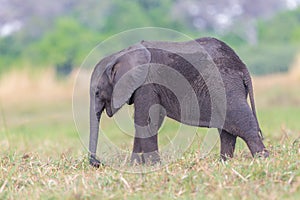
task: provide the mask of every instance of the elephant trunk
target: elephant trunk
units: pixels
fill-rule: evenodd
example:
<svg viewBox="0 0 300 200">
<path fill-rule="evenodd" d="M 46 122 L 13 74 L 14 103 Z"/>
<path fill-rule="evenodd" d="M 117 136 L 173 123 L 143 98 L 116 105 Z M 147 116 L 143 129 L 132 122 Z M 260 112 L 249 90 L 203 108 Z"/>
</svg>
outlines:
<svg viewBox="0 0 300 200">
<path fill-rule="evenodd" d="M 91 165 L 95 167 L 99 167 L 101 163 L 100 162 L 96 157 L 97 146 L 98 140 L 99 126 L 101 114 L 103 110 L 104 106 L 104 104 L 102 105 L 95 105 L 95 98 L 90 97 L 90 129 L 89 148 L 89 161 Z M 95 109 L 96 107 L 101 108 L 99 109 Z"/>
</svg>

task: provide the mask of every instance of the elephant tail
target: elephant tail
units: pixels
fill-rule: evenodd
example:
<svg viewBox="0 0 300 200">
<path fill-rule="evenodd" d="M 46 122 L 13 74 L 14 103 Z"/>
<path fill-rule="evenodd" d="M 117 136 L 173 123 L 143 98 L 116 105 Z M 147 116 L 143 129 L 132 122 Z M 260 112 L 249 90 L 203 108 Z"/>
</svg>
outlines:
<svg viewBox="0 0 300 200">
<path fill-rule="evenodd" d="M 246 70 L 244 70 L 244 84 L 246 88 L 246 94 L 250 93 L 249 94 L 249 97 L 252 110 L 254 116 L 256 121 L 259 133 L 259 135 L 261 139 L 264 139 L 263 134 L 259 125 L 257 117 L 255 103 L 254 98 L 253 87 L 251 77 L 249 72 L 246 68 Z"/>
</svg>

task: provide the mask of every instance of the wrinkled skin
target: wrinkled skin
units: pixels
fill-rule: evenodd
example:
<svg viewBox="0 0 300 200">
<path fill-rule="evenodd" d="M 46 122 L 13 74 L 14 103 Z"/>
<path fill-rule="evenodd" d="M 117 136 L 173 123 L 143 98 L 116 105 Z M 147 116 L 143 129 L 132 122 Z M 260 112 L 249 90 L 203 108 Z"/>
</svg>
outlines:
<svg viewBox="0 0 300 200">
<path fill-rule="evenodd" d="M 183 123 L 194 126 L 218 128 L 221 142 L 221 158 L 225 160 L 233 156 L 237 136 L 242 138 L 248 146 L 252 155 L 268 157 L 268 152 L 262 142 L 261 133 L 256 115 L 251 79 L 247 68 L 231 48 L 224 43 L 214 38 L 201 38 L 191 42 L 176 43 L 166 42 L 142 42 L 102 59 L 96 66 L 92 75 L 90 91 L 90 142 L 89 146 L 90 156 L 90 164 L 97 167 L 101 164 L 96 158 L 96 153 L 100 118 L 104 108 L 109 117 L 113 116 L 125 103 L 134 104 L 135 136 L 131 161 L 138 163 L 156 163 L 160 161 L 158 150 L 157 132 L 166 116 Z M 195 95 L 198 105 L 194 106 L 200 114 L 198 115 L 189 114 L 187 119 L 184 119 L 179 98 L 168 88 L 162 85 L 151 83 L 151 80 L 165 80 L 167 76 L 160 77 L 161 70 L 154 65 L 156 64 L 167 66 L 181 74 L 190 85 Z M 198 70 L 191 64 L 210 59 L 219 73 L 221 82 L 217 80 L 208 83 L 201 71 L 207 70 L 211 73 L 212 64 L 200 64 Z M 225 95 L 220 96 L 221 101 L 215 101 L 216 107 L 223 102 L 226 109 L 224 113 L 213 117 L 214 98 L 212 90 L 223 90 Z M 247 102 L 248 93 L 250 98 L 251 108 Z M 135 66 L 144 66 L 139 68 Z"/>
</svg>

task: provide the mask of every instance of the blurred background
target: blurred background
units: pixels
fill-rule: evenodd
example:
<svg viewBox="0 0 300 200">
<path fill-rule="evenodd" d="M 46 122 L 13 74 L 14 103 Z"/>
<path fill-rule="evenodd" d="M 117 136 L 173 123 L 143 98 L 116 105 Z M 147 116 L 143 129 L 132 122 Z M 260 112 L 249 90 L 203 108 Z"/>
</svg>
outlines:
<svg viewBox="0 0 300 200">
<path fill-rule="evenodd" d="M 263 75 L 278 72 L 287 72 L 299 50 L 300 38 L 300 11 L 298 7 L 300 0 L 267 0 L 263 1 L 255 0 L 251 1 L 243 0 L 213 0 L 209 1 L 201 0 L 142 0 L 122 1 L 114 0 L 110 1 L 84 0 L 73 1 L 69 0 L 63 0 L 43 1 L 27 0 L 26 3 L 16 0 L 0 0 L 0 66 L 1 74 L 12 68 L 21 68 L 28 66 L 35 68 L 55 67 L 58 73 L 67 74 L 73 68 L 79 66 L 90 50 L 100 42 L 112 35 L 128 29 L 149 26 L 155 26 L 168 28 L 176 30 L 195 38 L 202 36 L 215 36 L 225 41 L 236 50 L 249 67 L 252 73 L 256 75 Z"/>
<path fill-rule="evenodd" d="M 186 34 L 193 38 L 208 36 L 217 37 L 230 45 L 247 65 L 254 78 L 254 85 L 259 117 L 263 128 L 270 138 L 281 138 L 283 132 L 297 136 L 300 129 L 297 118 L 300 114 L 300 0 L 188 0 L 133 0 L 129 1 L 107 0 L 50 0 L 29 0 L 25 1 L 13 0 L 0 0 L 0 124 L 1 148 L 20 151 L 58 151 L 72 148 L 70 139 L 76 132 L 72 119 L 71 103 L 74 80 L 77 70 L 89 52 L 98 44 L 109 37 L 122 31 L 134 28 L 155 26 L 173 29 Z M 66 142 L 65 146 L 55 143 L 59 134 L 60 143 Z M 73 139 L 74 145 L 78 142 Z M 40 145 L 41 139 L 45 142 Z M 33 137 L 40 140 L 32 140 Z"/>
</svg>

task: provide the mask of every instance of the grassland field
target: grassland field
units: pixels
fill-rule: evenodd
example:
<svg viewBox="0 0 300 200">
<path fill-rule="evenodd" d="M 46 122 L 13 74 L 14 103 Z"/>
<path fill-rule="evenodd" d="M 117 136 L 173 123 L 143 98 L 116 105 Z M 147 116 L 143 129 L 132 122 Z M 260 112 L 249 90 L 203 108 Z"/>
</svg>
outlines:
<svg viewBox="0 0 300 200">
<path fill-rule="evenodd" d="M 49 71 L 41 74 L 31 75 L 26 71 L 12 72 L 0 77 L 0 199 L 170 199 L 300 199 L 300 73 L 296 70 L 286 74 L 271 75 L 264 77 L 253 77 L 258 116 L 265 138 L 264 142 L 271 153 L 268 159 L 252 158 L 248 149 L 242 140 L 238 140 L 234 158 L 226 162 L 220 162 L 219 157 L 219 143 L 214 147 L 211 153 L 204 158 L 200 157 L 200 148 L 206 129 L 198 129 L 194 142 L 185 154 L 175 162 L 154 172 L 137 174 L 121 172 L 106 166 L 95 169 L 89 166 L 86 153 L 79 139 L 72 115 L 72 95 L 74 79 L 62 81 L 55 79 L 53 72 Z M 109 133 L 109 138 L 117 144 L 132 147 L 132 138 L 121 134 L 115 127 L 111 119 L 104 117 L 101 121 L 105 121 L 103 129 Z M 178 123 L 167 119 L 159 136 L 160 147 L 165 145 L 173 135 Z"/>
</svg>

